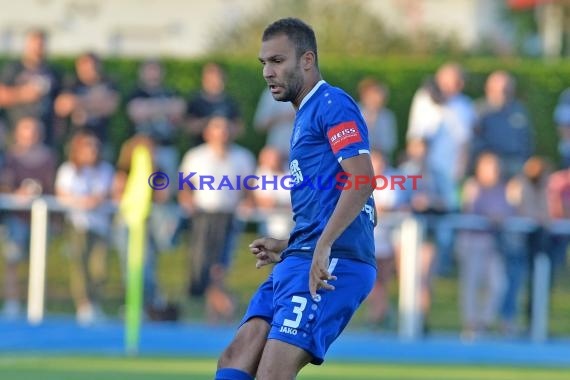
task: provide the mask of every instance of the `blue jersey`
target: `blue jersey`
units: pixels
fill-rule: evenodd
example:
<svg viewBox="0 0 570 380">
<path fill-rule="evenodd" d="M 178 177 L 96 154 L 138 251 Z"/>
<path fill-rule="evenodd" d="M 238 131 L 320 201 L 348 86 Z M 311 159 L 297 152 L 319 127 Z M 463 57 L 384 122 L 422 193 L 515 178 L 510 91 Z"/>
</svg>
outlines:
<svg viewBox="0 0 570 380">
<path fill-rule="evenodd" d="M 367 128 L 357 105 L 351 97 L 342 90 L 321 81 L 303 100 L 297 113 L 291 139 L 290 168 L 293 184 L 291 191 L 291 199 L 295 226 L 289 238 L 288 248 L 283 252 L 283 257 L 293 254 L 305 254 L 312 255 L 318 240 L 333 212 L 341 194 L 342 186 L 355 185 L 354 177 L 344 177 L 340 162 L 345 159 L 369 152 L 369 146 Z M 375 266 L 373 230 L 374 226 L 374 199 L 370 197 L 360 213 L 334 243 L 331 250 L 331 257 L 355 259 Z"/>
</svg>

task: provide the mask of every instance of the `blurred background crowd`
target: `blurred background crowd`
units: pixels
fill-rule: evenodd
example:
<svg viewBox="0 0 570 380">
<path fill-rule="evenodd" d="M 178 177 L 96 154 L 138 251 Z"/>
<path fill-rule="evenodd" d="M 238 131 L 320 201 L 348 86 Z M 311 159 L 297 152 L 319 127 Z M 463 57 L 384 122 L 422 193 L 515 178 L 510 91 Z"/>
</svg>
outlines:
<svg viewBox="0 0 570 380">
<path fill-rule="evenodd" d="M 89 326 L 119 311 L 103 310 L 109 257 L 116 252 L 122 274 L 126 269 L 128 231 L 123 215 L 115 210 L 123 195 L 134 148 L 142 144 L 152 153 L 154 169 L 176 180 L 178 171 L 233 177 L 253 174 L 282 177 L 288 174 L 288 150 L 294 116 L 292 105 L 274 101 L 266 89 L 254 94 L 227 89 L 237 70 L 225 60 L 208 59 L 199 61 L 200 79 L 192 86 L 169 76 L 163 59 L 140 59 L 129 64 L 130 70 L 112 71 L 98 53 L 84 52 L 60 65 L 47 58 L 48 34 L 42 29 L 28 29 L 24 34 L 20 56 L 3 60 L 0 76 L 0 189 L 5 203 L 21 203 L 23 211 L 1 210 L 1 250 L 3 255 L 2 314 L 5 318 L 20 318 L 25 311 L 24 272 L 30 241 L 30 212 L 25 210 L 29 200 L 39 196 L 53 196 L 56 211 L 50 215 L 50 239 L 69 260 L 70 295 L 78 323 Z M 377 175 L 422 175 L 417 189 L 374 191 L 380 223 L 376 228 L 376 254 L 379 268 L 378 280 L 364 310 L 367 326 L 392 326 L 396 306 L 390 296 L 398 274 L 401 243 L 398 223 L 384 223 L 399 214 L 413 215 L 424 224 L 424 235 L 420 249 L 421 303 L 425 330 L 429 331 L 434 277 L 457 277 L 462 333 L 468 339 L 493 330 L 506 335 L 525 333 L 530 315 L 530 281 L 535 256 L 546 255 L 553 269 L 552 287 L 567 269 L 566 261 L 570 230 L 552 229 L 553 223 L 570 217 L 570 80 L 559 84 L 549 109 L 541 108 L 540 127 L 550 128 L 551 132 L 539 131 L 532 113 L 516 87 L 519 78 L 497 60 L 476 87 L 468 70 L 456 60 L 441 59 L 430 74 L 419 77 L 411 96 L 403 99 L 397 84 L 391 84 L 376 72 L 360 75 L 350 85 L 368 127 L 372 161 Z M 244 191 L 222 190 L 179 191 L 173 186 L 166 190 L 154 191 L 144 261 L 144 301 L 146 317 L 155 320 L 177 320 L 181 311 L 162 293 L 158 273 L 161 253 L 181 248 L 187 258 L 184 267 L 169 275 L 184 277 L 185 296 L 204 300 L 204 317 L 212 323 L 236 319 L 239 306 L 227 282 L 243 232 L 286 238 L 292 225 L 289 196 L 285 189 Z M 406 107 L 404 120 L 389 105 L 394 93 Z M 261 68 L 246 73 L 263 88 Z M 539 142 L 537 136 L 551 134 L 557 143 Z M 523 79 L 527 91 L 532 91 L 532 73 Z M 181 73 L 185 70 L 184 62 L 169 63 Z M 482 89 L 477 93 L 464 91 L 469 87 Z M 470 216 L 458 224 L 456 215 Z M 244 105 L 255 112 L 244 113 Z"/>
</svg>

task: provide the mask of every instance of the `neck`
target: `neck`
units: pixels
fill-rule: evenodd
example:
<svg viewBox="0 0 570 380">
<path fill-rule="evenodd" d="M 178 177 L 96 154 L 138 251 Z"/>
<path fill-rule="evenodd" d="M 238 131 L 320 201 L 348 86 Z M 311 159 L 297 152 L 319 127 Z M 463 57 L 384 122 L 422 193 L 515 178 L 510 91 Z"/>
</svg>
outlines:
<svg viewBox="0 0 570 380">
<path fill-rule="evenodd" d="M 508 99 L 491 99 L 489 102 L 491 106 L 498 109 L 502 108 L 508 103 Z"/>
<path fill-rule="evenodd" d="M 22 60 L 22 63 L 26 68 L 33 69 L 37 68 L 41 63 L 42 62 L 41 60 L 37 60 L 33 58 L 24 56 Z"/>
<path fill-rule="evenodd" d="M 220 99 L 223 95 L 223 90 L 219 92 L 211 92 L 203 90 L 202 92 L 207 99 L 215 100 Z"/>
<path fill-rule="evenodd" d="M 296 111 L 298 111 L 301 103 L 302 101 L 305 97 L 316 85 L 322 78 L 319 72 L 315 72 L 306 82 L 299 93 L 297 94 L 296 98 L 292 102 L 293 105 Z"/>
<path fill-rule="evenodd" d="M 144 83 L 143 82 L 141 86 L 145 91 L 152 92 L 158 92 L 161 88 L 161 86 L 159 85 L 148 85 Z"/>
<path fill-rule="evenodd" d="M 24 153 L 29 151 L 36 145 L 34 144 L 15 144 L 14 147 L 14 151 L 18 153 Z"/>
<path fill-rule="evenodd" d="M 210 144 L 210 148 L 214 153 L 216 156 L 221 158 L 225 157 L 228 147 L 224 144 Z"/>
<path fill-rule="evenodd" d="M 80 81 L 84 84 L 88 86 L 92 86 L 97 84 L 100 82 L 100 78 L 98 77 L 92 77 L 94 78 L 90 78 L 87 80 L 82 80 L 80 77 Z"/>
</svg>

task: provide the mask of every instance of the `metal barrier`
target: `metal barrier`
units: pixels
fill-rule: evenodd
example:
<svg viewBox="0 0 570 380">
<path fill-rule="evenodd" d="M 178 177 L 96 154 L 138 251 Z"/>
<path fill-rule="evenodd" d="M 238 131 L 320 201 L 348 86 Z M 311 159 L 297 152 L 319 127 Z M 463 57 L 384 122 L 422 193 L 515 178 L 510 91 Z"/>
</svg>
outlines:
<svg viewBox="0 0 570 380">
<path fill-rule="evenodd" d="M 43 321 L 45 306 L 45 284 L 48 228 L 48 216 L 49 212 L 61 213 L 71 212 L 73 208 L 63 204 L 54 196 L 43 196 L 34 198 L 8 194 L 0 194 L 0 210 L 11 211 L 31 211 L 29 271 L 27 317 L 28 322 L 33 325 L 39 324 Z M 257 211 L 238 214 L 239 219 L 249 222 L 255 222 L 259 223 L 263 221 L 267 218 L 267 213 Z M 117 207 L 112 202 L 108 202 L 102 206 L 108 213 L 113 214 L 117 212 Z"/>
<path fill-rule="evenodd" d="M 421 336 L 422 315 L 419 302 L 418 263 L 419 248 L 423 241 L 423 227 L 413 222 L 414 218 L 410 215 L 410 219 L 406 220 L 401 224 L 400 243 L 402 248 L 401 253 L 401 266 L 399 310 L 400 314 L 399 336 L 408 340 L 414 340 Z M 530 328 L 530 337 L 533 342 L 541 342 L 547 339 L 548 333 L 548 322 L 551 264 L 545 251 L 537 255 L 534 261 L 533 283 L 531 312 L 532 322 Z M 490 231 L 497 228 L 497 224 L 484 216 L 468 214 L 450 214 L 440 217 L 439 223 L 445 223 L 447 227 L 457 231 L 463 230 L 478 231 Z M 536 230 L 540 225 L 532 219 L 523 217 L 508 217 L 501 223 L 501 231 L 527 234 Z M 550 234 L 570 236 L 570 219 L 555 220 L 544 226 Z"/>
<path fill-rule="evenodd" d="M 420 303 L 419 251 L 424 238 L 424 226 L 413 214 L 402 212 L 382 214 L 379 224 L 384 227 L 399 227 L 402 251 L 399 288 L 399 335 L 402 339 L 413 340 L 421 336 L 422 318 Z M 44 196 L 32 199 L 14 195 L 0 194 L 0 210 L 15 211 L 31 210 L 31 233 L 27 316 L 29 324 L 38 324 L 42 322 L 44 314 L 44 307 L 47 235 L 48 231 L 48 212 L 67 212 L 73 209 L 62 204 L 53 196 Z M 549 261 L 544 253 L 535 258 L 534 272 L 531 335 L 533 341 L 539 342 L 547 339 L 550 277 L 551 270 Z M 495 225 L 488 218 L 477 215 L 454 214 L 443 216 L 440 222 L 447 223 L 448 227 L 457 230 L 488 231 Z M 534 231 L 539 225 L 530 218 L 512 217 L 503 221 L 502 227 L 504 231 L 527 233 Z M 546 228 L 554 235 L 570 235 L 570 219 L 552 221 Z M 242 221 L 261 223 L 267 218 L 268 213 L 255 211 L 237 215 Z M 110 202 L 104 206 L 109 213 L 116 213 L 116 207 Z"/>
<path fill-rule="evenodd" d="M 31 211 L 30 238 L 30 252 L 28 294 L 27 317 L 29 323 L 34 325 L 39 324 L 43 321 L 45 306 L 45 283 L 46 265 L 48 222 L 48 212 L 55 212 L 63 213 L 72 210 L 59 202 L 55 196 L 45 196 L 33 198 L 6 194 L 0 194 L 0 210 L 13 211 Z M 111 213 L 115 212 L 115 207 L 109 202 L 105 207 Z"/>
</svg>

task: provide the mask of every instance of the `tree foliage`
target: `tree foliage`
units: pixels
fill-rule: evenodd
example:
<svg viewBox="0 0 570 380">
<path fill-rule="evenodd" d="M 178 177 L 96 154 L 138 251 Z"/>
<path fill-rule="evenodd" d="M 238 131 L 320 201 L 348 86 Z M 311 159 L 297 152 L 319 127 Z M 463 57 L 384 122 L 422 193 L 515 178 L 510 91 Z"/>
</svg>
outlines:
<svg viewBox="0 0 570 380">
<path fill-rule="evenodd" d="M 261 33 L 269 23 L 283 17 L 298 17 L 309 23 L 316 32 L 320 51 L 330 55 L 363 56 L 390 54 L 410 54 L 457 53 L 461 52 L 460 44 L 452 37 L 443 37 L 431 30 L 420 30 L 414 35 L 402 35 L 388 28 L 381 18 L 371 12 L 358 0 L 279 0 L 267 2 L 265 7 L 249 17 L 244 18 L 235 24 L 220 27 L 215 30 L 211 46 L 211 54 L 244 55 L 256 54 L 259 50 Z"/>
</svg>

